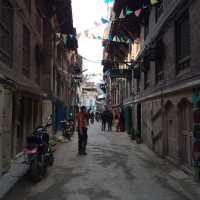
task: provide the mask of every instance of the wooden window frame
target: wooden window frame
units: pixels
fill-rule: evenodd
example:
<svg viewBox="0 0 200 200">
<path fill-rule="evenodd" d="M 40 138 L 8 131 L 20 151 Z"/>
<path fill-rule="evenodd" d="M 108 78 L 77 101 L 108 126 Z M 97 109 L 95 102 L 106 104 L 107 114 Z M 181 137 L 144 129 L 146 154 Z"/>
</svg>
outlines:
<svg viewBox="0 0 200 200">
<path fill-rule="evenodd" d="M 3 44 L 3 41 L 1 44 L 1 38 L 0 41 L 0 60 L 7 64 L 11 67 L 12 65 L 12 60 L 13 52 L 12 54 L 13 40 L 13 17 L 12 6 L 9 2 L 9 1 L 4 0 L 0 0 L 0 5 L 2 5 L 2 7 L 0 7 L 0 9 L 2 9 L 0 13 L 0 35 L 1 37 L 6 37 L 7 42 Z M 6 8 L 8 6 L 7 13 L 5 12 Z M 1 36 L 2 33 L 3 35 L 3 36 Z M 2 40 L 6 41 L 3 39 L 2 39 Z M 5 45 L 7 46 L 2 46 Z M 4 35 L 5 34 L 5 36 Z"/>
<path fill-rule="evenodd" d="M 157 84 L 162 81 L 164 80 L 164 68 L 163 64 L 162 59 L 160 59 L 156 61 L 155 64 L 155 77 L 156 81 L 155 79 L 156 84 Z"/>
<path fill-rule="evenodd" d="M 189 17 L 189 13 L 188 9 L 186 10 L 185 10 L 177 20 L 175 26 L 175 32 L 176 56 L 176 74 L 178 74 L 182 71 L 184 71 L 190 67 L 190 28 L 189 23 L 190 18 Z M 183 23 L 188 23 L 188 28 L 187 28 L 189 31 L 188 33 L 185 33 L 181 30 L 181 25 L 185 24 Z M 187 44 L 183 44 L 181 40 L 182 37 L 188 37 L 188 39 Z M 189 52 L 183 53 L 183 50 L 181 49 L 187 49 L 187 48 L 183 47 L 186 45 L 187 47 L 188 45 L 188 51 Z M 188 34 L 187 36 L 186 34 Z M 184 55 L 182 54 L 186 54 Z"/>
<path fill-rule="evenodd" d="M 22 54 L 22 71 L 25 76 L 28 77 L 30 76 L 30 64 L 31 52 L 30 48 L 31 36 L 29 29 L 24 25 L 23 26 L 23 37 Z"/>
<path fill-rule="evenodd" d="M 157 23 L 159 19 L 163 12 L 164 8 L 163 1 L 160 2 L 160 3 L 156 5 L 155 10 L 155 22 Z"/>
</svg>

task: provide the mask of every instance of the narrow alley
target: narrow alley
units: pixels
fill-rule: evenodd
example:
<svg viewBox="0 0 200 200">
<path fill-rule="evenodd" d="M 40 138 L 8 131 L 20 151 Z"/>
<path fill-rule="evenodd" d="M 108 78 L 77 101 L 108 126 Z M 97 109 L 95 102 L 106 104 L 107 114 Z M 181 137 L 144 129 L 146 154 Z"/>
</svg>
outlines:
<svg viewBox="0 0 200 200">
<path fill-rule="evenodd" d="M 195 200 L 200 199 L 200 191 L 198 184 L 194 183 L 192 178 L 181 171 L 176 169 L 164 159 L 160 159 L 143 144 L 137 144 L 124 132 L 101 132 L 101 128 L 100 124 L 96 123 L 90 126 L 88 132 L 88 142 L 87 151 L 88 155 L 77 155 L 77 134 L 73 137 L 72 141 L 59 144 L 55 153 L 55 161 L 53 167 L 49 169 L 48 174 L 42 181 L 36 184 L 32 183 L 25 177 L 17 184 L 7 196 L 4 200 L 43 200 L 45 199 L 52 200 L 137 200 Z"/>
</svg>

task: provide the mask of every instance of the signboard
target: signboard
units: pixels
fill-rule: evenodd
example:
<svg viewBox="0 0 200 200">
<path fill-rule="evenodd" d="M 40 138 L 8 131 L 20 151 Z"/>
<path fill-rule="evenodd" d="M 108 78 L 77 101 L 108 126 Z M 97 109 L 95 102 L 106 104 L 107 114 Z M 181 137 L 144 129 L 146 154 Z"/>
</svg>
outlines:
<svg viewBox="0 0 200 200">
<path fill-rule="evenodd" d="M 82 77 L 82 75 L 72 75 L 72 78 L 77 79 L 81 79 Z"/>
<path fill-rule="evenodd" d="M 109 76 L 112 78 L 131 78 L 132 73 L 131 69 L 110 69 L 109 72 Z"/>
</svg>

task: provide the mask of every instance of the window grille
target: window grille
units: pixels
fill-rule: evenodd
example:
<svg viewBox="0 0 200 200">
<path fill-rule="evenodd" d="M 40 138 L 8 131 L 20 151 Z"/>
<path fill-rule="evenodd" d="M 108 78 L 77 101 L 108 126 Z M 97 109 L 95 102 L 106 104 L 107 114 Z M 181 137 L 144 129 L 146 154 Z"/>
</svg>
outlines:
<svg viewBox="0 0 200 200">
<path fill-rule="evenodd" d="M 176 25 L 176 59 L 177 69 L 177 73 L 189 67 L 190 63 L 190 32 L 189 19 L 189 15 L 188 11 L 187 11 L 182 14 L 182 16 L 177 20 Z"/>
<path fill-rule="evenodd" d="M 8 1 L 6 0 L 0 0 L 0 60 L 1 60 L 10 66 L 11 66 L 12 62 L 12 49 L 13 41 L 12 43 L 13 29 L 13 14 L 12 7 Z"/>
</svg>

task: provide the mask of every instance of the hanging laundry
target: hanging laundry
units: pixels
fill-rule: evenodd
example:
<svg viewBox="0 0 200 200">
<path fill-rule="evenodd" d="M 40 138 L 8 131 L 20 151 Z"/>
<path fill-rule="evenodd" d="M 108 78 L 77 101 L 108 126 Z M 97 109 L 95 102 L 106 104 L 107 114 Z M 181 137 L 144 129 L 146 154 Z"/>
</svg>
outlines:
<svg viewBox="0 0 200 200">
<path fill-rule="evenodd" d="M 131 14 L 135 11 L 128 9 L 130 8 L 126 8 L 126 12 L 125 10 L 126 16 L 132 15 Z"/>
<path fill-rule="evenodd" d="M 97 39 L 102 40 L 102 37 L 98 36 L 97 35 Z"/>
<path fill-rule="evenodd" d="M 106 19 L 102 17 L 101 20 L 103 24 L 109 23 L 109 20 Z"/>
<path fill-rule="evenodd" d="M 124 15 L 123 9 L 120 14 L 119 19 L 123 19 L 127 17 Z"/>
<path fill-rule="evenodd" d="M 120 42 L 125 43 L 126 43 L 125 39 L 122 37 L 121 36 Z"/>
<path fill-rule="evenodd" d="M 140 15 L 142 11 L 142 9 L 137 10 L 135 11 L 135 15 L 136 17 L 140 16 Z"/>
<path fill-rule="evenodd" d="M 111 3 L 115 0 L 104 0 L 104 3 L 107 4 Z"/>
<path fill-rule="evenodd" d="M 67 44 L 68 38 L 69 37 L 65 36 L 63 41 L 66 46 Z"/>
<path fill-rule="evenodd" d="M 154 5 L 160 3 L 159 0 L 150 0 L 151 5 Z"/>
</svg>

